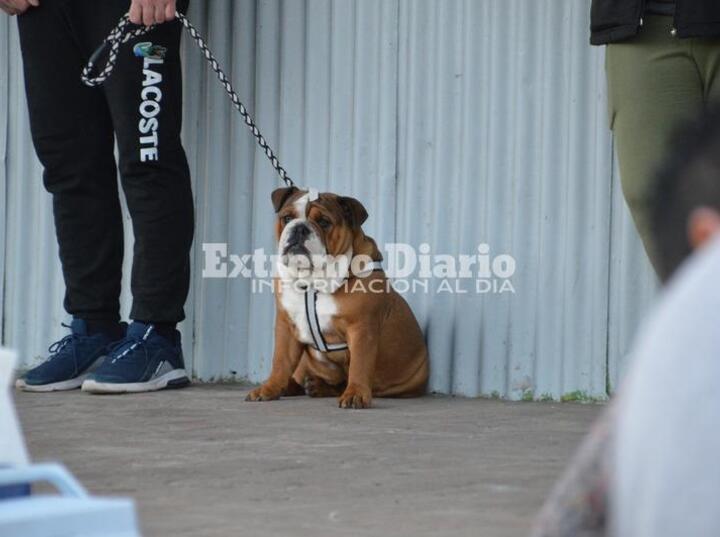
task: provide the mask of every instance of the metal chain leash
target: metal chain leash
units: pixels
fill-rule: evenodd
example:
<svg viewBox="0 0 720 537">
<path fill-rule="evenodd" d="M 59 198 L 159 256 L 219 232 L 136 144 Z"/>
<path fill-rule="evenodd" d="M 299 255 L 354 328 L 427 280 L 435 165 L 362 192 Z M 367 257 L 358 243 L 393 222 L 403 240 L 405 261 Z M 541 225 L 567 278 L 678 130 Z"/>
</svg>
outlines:
<svg viewBox="0 0 720 537">
<path fill-rule="evenodd" d="M 157 26 L 136 27 L 129 21 L 129 15 L 125 14 L 98 49 L 94 53 L 82 71 L 82 80 L 87 86 L 94 87 L 103 84 L 111 75 L 116 65 L 119 52 L 121 45 L 134 38 L 142 36 Z M 204 56 L 222 84 L 233 104 L 240 114 L 261 148 L 284 183 L 289 187 L 295 186 L 294 182 L 280 164 L 278 159 L 259 130 L 246 108 L 240 100 L 232 85 L 202 37 L 197 30 L 182 13 L 176 12 L 175 16 L 180 21 L 201 50 Z M 96 76 L 92 76 L 98 62 L 108 48 L 106 64 Z"/>
</svg>

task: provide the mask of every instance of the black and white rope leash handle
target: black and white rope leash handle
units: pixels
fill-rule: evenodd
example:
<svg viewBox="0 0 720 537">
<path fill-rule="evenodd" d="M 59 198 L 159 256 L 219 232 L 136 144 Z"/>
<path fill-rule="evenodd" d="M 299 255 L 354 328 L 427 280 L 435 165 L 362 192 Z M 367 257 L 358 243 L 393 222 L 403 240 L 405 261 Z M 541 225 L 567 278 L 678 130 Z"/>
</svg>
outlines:
<svg viewBox="0 0 720 537">
<path fill-rule="evenodd" d="M 129 21 L 129 15 L 125 14 L 108 36 L 100 47 L 96 50 L 83 70 L 81 78 L 86 85 L 93 87 L 103 84 L 111 75 L 115 67 L 121 45 L 130 40 L 144 35 L 156 27 L 136 27 Z M 289 187 L 296 185 L 280 164 L 278 159 L 259 130 L 246 108 L 240 100 L 232 85 L 202 37 L 197 30 L 182 13 L 176 12 L 175 16 L 184 26 L 198 46 L 225 89 L 233 104 L 241 116 L 281 179 Z M 96 76 L 92 76 L 97 64 L 107 50 L 107 60 L 103 68 Z"/>
</svg>

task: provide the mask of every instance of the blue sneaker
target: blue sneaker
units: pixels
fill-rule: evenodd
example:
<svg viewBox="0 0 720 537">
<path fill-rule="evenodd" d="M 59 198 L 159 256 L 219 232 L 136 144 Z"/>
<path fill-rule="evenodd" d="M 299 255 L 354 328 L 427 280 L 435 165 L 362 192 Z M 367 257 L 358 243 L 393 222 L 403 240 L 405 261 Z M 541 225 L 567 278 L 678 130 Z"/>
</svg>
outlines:
<svg viewBox="0 0 720 537">
<path fill-rule="evenodd" d="M 109 335 L 100 333 L 88 336 L 86 321 L 79 319 L 74 319 L 70 325 L 62 325 L 71 329 L 71 334 L 58 341 L 49 347 L 50 355 L 46 361 L 26 373 L 24 377 L 16 381 L 16 387 L 24 391 L 39 392 L 64 391 L 80 388 L 86 377 L 102 363 L 108 351 L 108 347 L 113 341 Z"/>
<path fill-rule="evenodd" d="M 167 388 L 177 388 L 187 386 L 190 382 L 184 367 L 180 333 L 176 330 L 172 342 L 156 332 L 152 324 L 134 322 L 129 326 L 125 339 L 113 344 L 107 358 L 102 365 L 83 382 L 82 390 L 88 392 L 113 394 L 155 391 Z"/>
</svg>

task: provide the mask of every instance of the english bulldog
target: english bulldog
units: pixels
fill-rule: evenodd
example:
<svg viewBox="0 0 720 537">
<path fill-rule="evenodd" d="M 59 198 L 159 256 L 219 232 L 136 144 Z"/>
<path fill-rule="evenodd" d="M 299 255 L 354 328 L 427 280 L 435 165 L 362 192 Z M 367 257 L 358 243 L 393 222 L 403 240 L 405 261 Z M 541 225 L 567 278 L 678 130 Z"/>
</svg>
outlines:
<svg viewBox="0 0 720 537">
<path fill-rule="evenodd" d="M 266 382 L 246 396 L 248 401 L 269 401 L 285 396 L 306 394 L 315 397 L 337 397 L 340 408 L 369 408 L 373 397 L 417 397 L 425 392 L 429 372 L 428 353 L 419 325 L 406 301 L 391 287 L 382 268 L 382 256 L 374 240 L 363 232 L 362 225 L 368 217 L 367 209 L 355 198 L 289 187 L 275 190 L 271 195 L 276 216 L 275 229 L 278 246 L 278 258 L 274 283 L 276 305 L 275 342 L 271 374 Z"/>
</svg>

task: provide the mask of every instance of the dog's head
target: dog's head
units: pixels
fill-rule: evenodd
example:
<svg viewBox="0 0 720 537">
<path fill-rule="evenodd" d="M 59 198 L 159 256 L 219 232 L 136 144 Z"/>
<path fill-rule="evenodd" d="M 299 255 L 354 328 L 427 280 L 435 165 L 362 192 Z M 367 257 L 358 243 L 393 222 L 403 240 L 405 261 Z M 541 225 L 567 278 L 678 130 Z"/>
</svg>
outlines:
<svg viewBox="0 0 720 537">
<path fill-rule="evenodd" d="M 275 226 L 278 245 L 279 262 L 278 267 L 281 278 L 290 280 L 300 278 L 300 268 L 313 279 L 323 278 L 346 279 L 349 268 L 340 269 L 340 273 L 328 272 L 332 264 L 343 258 L 347 261 L 348 267 L 353 255 L 369 255 L 376 254 L 377 250 L 373 241 L 365 236 L 361 227 L 368 217 L 368 213 L 362 204 L 354 198 L 341 196 L 331 193 L 318 193 L 312 190 L 306 191 L 292 187 L 276 189 L 272 194 L 273 207 L 277 215 Z M 368 240 L 373 244 L 368 252 Z"/>
</svg>

